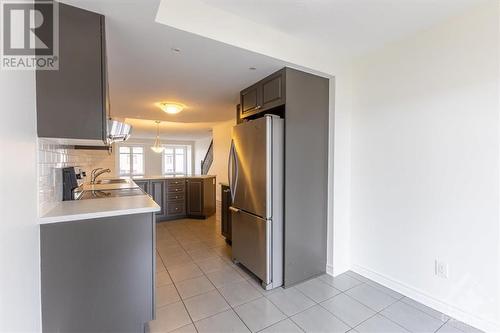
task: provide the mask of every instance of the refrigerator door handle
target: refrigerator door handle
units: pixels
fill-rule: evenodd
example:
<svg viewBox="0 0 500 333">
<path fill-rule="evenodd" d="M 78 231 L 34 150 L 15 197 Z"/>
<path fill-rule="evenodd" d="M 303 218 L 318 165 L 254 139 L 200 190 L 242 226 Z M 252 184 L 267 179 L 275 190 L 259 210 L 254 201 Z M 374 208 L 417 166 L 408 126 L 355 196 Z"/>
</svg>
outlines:
<svg viewBox="0 0 500 333">
<path fill-rule="evenodd" d="M 231 176 L 231 164 L 232 148 L 233 144 L 231 140 L 231 142 L 230 149 L 228 159 L 227 173 L 228 179 L 228 183 L 231 194 L 231 198 L 232 197 Z"/>
<path fill-rule="evenodd" d="M 236 193 L 238 185 L 239 171 L 238 155 L 235 147 L 233 142 L 233 152 L 235 167 L 236 170 L 234 171 L 236 172 L 235 179 L 234 187 L 233 191 L 232 200 L 234 203 L 234 200 Z"/>
<path fill-rule="evenodd" d="M 231 207 L 230 205 L 229 210 L 236 213 L 240 212 L 240 210 L 232 206 Z"/>
<path fill-rule="evenodd" d="M 232 160 L 234 157 L 234 142 L 235 141 L 231 140 L 230 150 L 229 154 L 228 163 L 228 182 L 232 201 L 234 201 L 234 192 L 232 180 L 233 176 L 232 167 L 234 162 Z"/>
</svg>

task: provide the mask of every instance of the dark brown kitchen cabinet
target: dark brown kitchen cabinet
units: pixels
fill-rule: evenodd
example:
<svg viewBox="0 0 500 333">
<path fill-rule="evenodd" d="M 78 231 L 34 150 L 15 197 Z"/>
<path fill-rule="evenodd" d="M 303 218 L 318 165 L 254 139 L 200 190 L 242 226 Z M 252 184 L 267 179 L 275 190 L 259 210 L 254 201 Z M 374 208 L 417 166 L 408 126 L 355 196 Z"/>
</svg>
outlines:
<svg viewBox="0 0 500 333">
<path fill-rule="evenodd" d="M 185 195 L 186 191 L 185 186 L 186 188 L 185 179 L 183 178 L 181 179 L 171 179 L 166 181 L 167 187 L 167 200 L 166 204 L 167 210 L 166 215 L 166 219 L 172 219 L 181 218 L 186 216 L 186 200 Z"/>
<path fill-rule="evenodd" d="M 164 220 L 167 216 L 166 194 L 165 192 L 166 184 L 166 180 L 151 180 L 149 184 L 150 188 L 150 194 L 155 202 L 161 207 L 160 211 L 156 213 L 156 220 L 159 221 Z"/>
<path fill-rule="evenodd" d="M 205 218 L 215 213 L 215 177 L 191 178 L 186 179 L 186 192 L 187 214 L 189 217 L 198 218 Z"/>
<path fill-rule="evenodd" d="M 226 242 L 231 243 L 232 237 L 231 239 L 232 233 L 232 224 L 231 213 L 229 209 L 232 203 L 232 200 L 229 186 L 221 183 L 221 234 L 226 238 Z"/>
<path fill-rule="evenodd" d="M 245 115 L 253 113 L 259 108 L 259 96 L 258 98 L 259 92 L 259 85 L 255 85 L 248 88 L 241 92 L 241 109 L 242 115 Z"/>
<path fill-rule="evenodd" d="M 261 101 L 262 111 L 267 110 L 283 104 L 285 103 L 284 95 L 285 97 L 284 76 L 285 71 L 280 71 L 275 73 L 261 81 L 261 85 L 262 95 Z"/>
<path fill-rule="evenodd" d="M 285 70 L 280 70 L 267 77 L 253 85 L 240 92 L 240 101 L 241 105 L 240 112 L 240 118 L 243 119 L 260 113 L 274 108 L 281 105 L 285 104 Z"/>
<path fill-rule="evenodd" d="M 203 183 L 203 179 L 189 179 L 186 181 L 187 189 L 187 209 L 188 215 L 193 216 L 201 216 L 203 211 L 203 203 L 202 205 L 203 195 L 202 191 Z"/>
<path fill-rule="evenodd" d="M 86 140 L 91 140 L 99 143 L 106 139 L 107 133 L 107 122 L 109 111 L 107 88 L 105 40 L 105 17 L 99 14 L 64 4 L 59 3 L 59 70 L 40 70 L 36 72 L 37 110 L 37 129 L 39 137 Z"/>
<path fill-rule="evenodd" d="M 207 218 L 215 213 L 215 177 L 189 177 L 187 178 L 181 178 L 167 179 L 163 178 L 153 179 L 137 179 L 133 181 L 143 190 L 152 197 L 155 202 L 161 207 L 160 211 L 156 213 L 156 222 L 178 219 L 187 217 L 198 218 Z"/>
</svg>

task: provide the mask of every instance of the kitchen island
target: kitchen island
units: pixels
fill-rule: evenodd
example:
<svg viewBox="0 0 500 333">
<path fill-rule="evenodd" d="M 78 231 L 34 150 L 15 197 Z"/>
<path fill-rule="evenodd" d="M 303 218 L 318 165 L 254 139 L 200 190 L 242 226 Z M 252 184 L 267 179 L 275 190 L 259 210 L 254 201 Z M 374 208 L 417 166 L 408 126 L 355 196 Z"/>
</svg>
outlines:
<svg viewBox="0 0 500 333">
<path fill-rule="evenodd" d="M 61 202 L 46 214 L 40 218 L 42 322 L 43 332 L 144 332 L 145 323 L 154 319 L 155 303 L 154 295 L 155 279 L 155 238 L 156 224 L 154 214 L 161 209 L 146 193 L 141 195 Z M 127 185 L 84 185 L 87 190 L 101 191 L 128 188 L 140 188 L 131 180 Z"/>
<path fill-rule="evenodd" d="M 133 177 L 134 182 L 146 192 L 151 195 L 154 200 L 161 207 L 160 211 L 155 215 L 158 222 L 185 218 L 193 218 L 204 219 L 214 214 L 216 209 L 216 177 L 213 175 L 167 175 L 165 176 L 153 176 Z"/>
</svg>

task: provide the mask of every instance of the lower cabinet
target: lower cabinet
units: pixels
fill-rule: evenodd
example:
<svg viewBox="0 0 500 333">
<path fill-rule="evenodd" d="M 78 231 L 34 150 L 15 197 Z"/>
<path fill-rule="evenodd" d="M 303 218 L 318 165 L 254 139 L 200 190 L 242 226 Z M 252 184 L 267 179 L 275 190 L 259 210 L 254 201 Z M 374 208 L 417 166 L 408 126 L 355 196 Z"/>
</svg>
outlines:
<svg viewBox="0 0 500 333">
<path fill-rule="evenodd" d="M 187 187 L 187 209 L 188 215 L 194 217 L 203 215 L 203 179 L 189 179 L 186 181 Z"/>
<path fill-rule="evenodd" d="M 197 218 L 205 218 L 214 214 L 216 209 L 215 202 L 215 177 L 205 178 L 189 178 L 186 180 L 187 212 L 188 217 Z"/>
<path fill-rule="evenodd" d="M 149 185 L 150 189 L 149 193 L 152 197 L 155 202 L 161 207 L 160 211 L 156 213 L 156 220 L 159 221 L 164 220 L 167 216 L 166 197 L 165 189 L 166 187 L 166 180 L 151 180 Z"/>
<path fill-rule="evenodd" d="M 175 219 L 182 218 L 186 216 L 186 197 L 185 193 L 186 181 L 185 179 L 174 179 L 170 180 L 167 180 L 167 196 L 165 204 L 167 210 L 167 214 L 165 219 Z"/>
<path fill-rule="evenodd" d="M 41 287 L 41 302 L 43 333 L 64 332 L 144 332 L 144 325 L 154 319 L 155 305 L 155 221 L 153 213 L 136 214 L 97 218 L 93 219 L 40 225 Z"/>
<path fill-rule="evenodd" d="M 145 192 L 149 194 L 150 194 L 149 187 L 150 180 L 134 180 L 135 183 Z"/>
<path fill-rule="evenodd" d="M 195 218 L 206 218 L 214 214 L 216 209 L 215 196 L 215 187 L 216 177 L 191 177 L 189 178 L 161 179 L 141 180 L 135 180 L 136 184 L 153 198 L 153 199 L 161 208 L 160 212 L 156 213 L 156 220 L 161 221 L 170 220 L 188 217 Z"/>
</svg>

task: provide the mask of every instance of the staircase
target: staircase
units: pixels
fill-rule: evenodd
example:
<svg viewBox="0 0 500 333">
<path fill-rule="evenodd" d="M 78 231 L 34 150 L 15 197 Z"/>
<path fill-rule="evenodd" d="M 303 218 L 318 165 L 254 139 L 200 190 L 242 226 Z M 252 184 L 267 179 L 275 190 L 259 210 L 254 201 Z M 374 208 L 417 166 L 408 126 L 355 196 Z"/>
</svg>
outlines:
<svg viewBox="0 0 500 333">
<path fill-rule="evenodd" d="M 204 175 L 208 174 L 208 172 L 213 162 L 213 139 L 210 144 L 204 159 L 201 162 L 201 173 Z"/>
</svg>

